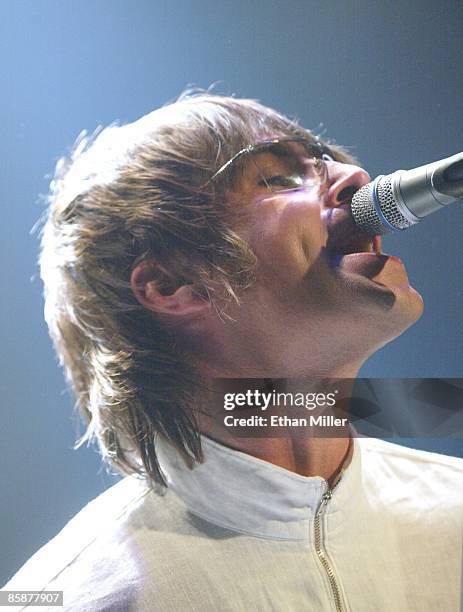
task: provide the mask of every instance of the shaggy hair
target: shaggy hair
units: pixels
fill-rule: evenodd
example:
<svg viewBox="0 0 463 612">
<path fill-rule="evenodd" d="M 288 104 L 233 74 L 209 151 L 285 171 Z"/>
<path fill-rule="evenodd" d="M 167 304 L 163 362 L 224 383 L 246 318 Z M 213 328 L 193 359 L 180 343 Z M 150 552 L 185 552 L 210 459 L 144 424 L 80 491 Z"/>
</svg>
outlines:
<svg viewBox="0 0 463 612">
<path fill-rule="evenodd" d="M 156 262 L 158 290 L 165 294 L 184 284 L 190 284 L 215 304 L 218 297 L 239 302 L 240 293 L 252 284 L 256 265 L 255 256 L 232 229 L 233 212 L 227 204 L 226 192 L 234 186 L 224 177 L 204 188 L 213 173 L 239 150 L 266 137 L 298 135 L 314 140 L 314 136 L 295 122 L 252 100 L 204 94 L 183 95 L 177 102 L 157 110 L 128 125 L 109 127 L 90 136 L 81 134 L 69 156 L 59 161 L 50 187 L 49 204 L 42 234 L 40 265 L 45 291 L 45 317 L 59 358 L 77 398 L 77 404 L 88 426 L 79 444 L 97 439 L 103 459 L 125 474 L 136 473 L 165 484 L 156 455 L 155 434 L 162 434 L 177 448 L 189 465 L 202 460 L 200 436 L 195 415 L 200 380 L 187 355 L 181 350 L 167 327 L 136 300 L 130 286 L 131 271 L 144 259 Z M 336 146 L 330 150 L 338 161 L 351 161 L 350 157 Z"/>
</svg>

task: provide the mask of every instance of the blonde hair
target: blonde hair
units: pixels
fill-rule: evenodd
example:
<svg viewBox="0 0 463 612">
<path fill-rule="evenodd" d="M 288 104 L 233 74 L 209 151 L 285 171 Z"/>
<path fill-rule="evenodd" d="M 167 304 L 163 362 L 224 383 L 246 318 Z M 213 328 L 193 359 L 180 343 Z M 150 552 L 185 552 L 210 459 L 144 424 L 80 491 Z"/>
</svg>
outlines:
<svg viewBox="0 0 463 612">
<path fill-rule="evenodd" d="M 195 401 L 199 378 L 186 354 L 182 353 L 167 327 L 136 300 L 130 286 L 130 274 L 136 264 L 147 258 L 157 263 L 159 291 L 167 291 L 186 283 L 195 284 L 211 301 L 220 294 L 238 302 L 240 293 L 253 282 L 256 259 L 247 245 L 232 231 L 226 197 L 230 185 L 219 183 L 203 188 L 217 169 L 243 147 L 269 136 L 303 135 L 313 139 L 313 135 L 289 119 L 255 101 L 205 94 L 183 96 L 176 102 L 155 111 L 130 124 L 119 127 L 113 125 L 92 135 L 81 134 L 69 156 L 59 161 L 51 184 L 47 214 L 42 234 L 40 264 L 45 293 L 45 317 L 59 358 L 76 395 L 77 404 L 88 426 L 80 442 L 97 439 L 103 458 L 123 473 L 136 473 L 165 484 L 156 455 L 155 436 L 158 432 L 171 441 L 190 465 L 202 459 L 200 437 L 195 417 Z M 339 149 L 334 149 L 341 161 L 350 159 Z"/>
</svg>

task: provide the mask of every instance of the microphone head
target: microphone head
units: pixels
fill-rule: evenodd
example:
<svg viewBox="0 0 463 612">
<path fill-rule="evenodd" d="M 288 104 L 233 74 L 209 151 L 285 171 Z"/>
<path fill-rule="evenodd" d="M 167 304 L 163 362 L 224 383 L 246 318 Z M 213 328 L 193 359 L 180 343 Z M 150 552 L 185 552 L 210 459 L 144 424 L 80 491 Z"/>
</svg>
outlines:
<svg viewBox="0 0 463 612">
<path fill-rule="evenodd" d="M 371 235 L 383 235 L 395 231 L 399 231 L 409 227 L 413 224 L 401 212 L 400 205 L 394 195 L 392 180 L 393 175 L 379 176 L 372 182 L 364 186 L 354 194 L 351 205 L 351 214 L 356 224 L 362 231 Z"/>
</svg>

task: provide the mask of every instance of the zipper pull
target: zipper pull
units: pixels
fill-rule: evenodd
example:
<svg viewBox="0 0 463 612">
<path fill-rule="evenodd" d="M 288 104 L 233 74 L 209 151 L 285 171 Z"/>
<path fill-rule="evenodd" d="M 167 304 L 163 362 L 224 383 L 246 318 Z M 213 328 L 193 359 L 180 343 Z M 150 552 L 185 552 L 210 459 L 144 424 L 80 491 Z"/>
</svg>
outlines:
<svg viewBox="0 0 463 612">
<path fill-rule="evenodd" d="M 321 502 L 318 509 L 316 516 L 316 517 L 320 517 L 322 513 L 324 508 L 329 500 L 331 499 L 332 495 L 332 491 L 331 489 L 327 489 L 327 491 L 322 495 Z"/>
<path fill-rule="evenodd" d="M 322 499 L 322 500 L 327 501 L 331 499 L 332 497 L 332 491 L 333 490 L 329 489 L 323 494 Z"/>
</svg>

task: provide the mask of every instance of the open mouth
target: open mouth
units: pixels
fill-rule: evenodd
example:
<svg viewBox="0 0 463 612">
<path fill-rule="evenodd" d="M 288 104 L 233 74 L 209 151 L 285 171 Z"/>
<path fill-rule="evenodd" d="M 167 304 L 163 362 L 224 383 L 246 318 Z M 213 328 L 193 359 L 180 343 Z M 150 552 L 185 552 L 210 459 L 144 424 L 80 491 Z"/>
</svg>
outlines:
<svg viewBox="0 0 463 612">
<path fill-rule="evenodd" d="M 376 255 L 382 255 L 382 245 L 381 236 L 371 236 L 361 231 L 355 224 L 351 216 L 349 204 L 347 203 L 336 208 L 332 208 L 328 212 L 327 224 L 328 236 L 326 247 L 327 254 L 334 263 L 345 255 L 357 253 L 372 253 Z"/>
</svg>

